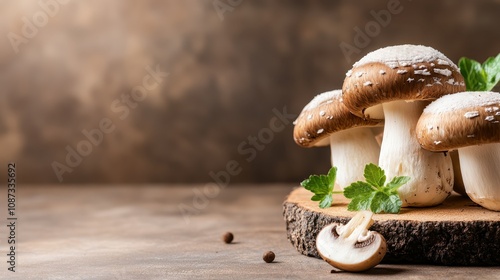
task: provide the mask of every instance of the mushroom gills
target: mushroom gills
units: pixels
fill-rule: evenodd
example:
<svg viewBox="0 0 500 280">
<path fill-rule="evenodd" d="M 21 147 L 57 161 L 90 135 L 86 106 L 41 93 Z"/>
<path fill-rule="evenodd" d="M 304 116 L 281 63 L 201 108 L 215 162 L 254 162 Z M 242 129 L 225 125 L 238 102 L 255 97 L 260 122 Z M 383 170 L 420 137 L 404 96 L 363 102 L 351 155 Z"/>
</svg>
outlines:
<svg viewBox="0 0 500 280">
<path fill-rule="evenodd" d="M 387 249 L 386 242 L 383 236 L 374 231 L 367 230 L 373 223 L 372 217 L 373 213 L 369 211 L 362 211 L 357 214 L 345 225 L 334 223 L 327 226 L 321 230 L 317 237 L 316 244 L 319 253 L 323 259 L 331 265 L 337 268 L 348 271 L 361 271 L 366 270 L 378 264 L 384 257 Z"/>
</svg>

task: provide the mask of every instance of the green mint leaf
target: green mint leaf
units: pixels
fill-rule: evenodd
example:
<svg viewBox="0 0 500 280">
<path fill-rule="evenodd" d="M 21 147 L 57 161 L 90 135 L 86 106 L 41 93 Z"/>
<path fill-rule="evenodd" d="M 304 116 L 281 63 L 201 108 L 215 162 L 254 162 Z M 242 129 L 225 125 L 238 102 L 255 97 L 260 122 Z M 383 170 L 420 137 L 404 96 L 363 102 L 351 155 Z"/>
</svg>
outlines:
<svg viewBox="0 0 500 280">
<path fill-rule="evenodd" d="M 344 189 L 344 196 L 347 198 L 352 199 L 348 206 L 349 211 L 369 210 L 375 213 L 399 213 L 402 203 L 402 202 L 397 191 L 399 187 L 407 183 L 411 178 L 407 176 L 395 176 L 390 182 L 385 185 L 386 178 L 384 170 L 373 164 L 367 164 L 365 167 L 365 176 L 366 182 L 358 181 L 353 183 Z"/>
<path fill-rule="evenodd" d="M 500 54 L 495 57 L 490 57 L 482 64 L 482 68 L 483 68 L 487 78 L 486 81 L 486 91 L 492 90 L 500 80 Z"/>
<path fill-rule="evenodd" d="M 401 186 L 407 183 L 411 178 L 408 176 L 396 176 L 388 183 L 386 187 L 391 191 L 394 190 L 396 190 Z"/>
<path fill-rule="evenodd" d="M 386 179 L 385 173 L 381 168 L 374 164 L 370 163 L 365 166 L 364 172 L 364 176 L 366 180 L 366 182 L 377 188 L 380 188 L 384 186 Z"/>
<path fill-rule="evenodd" d="M 332 195 L 330 194 L 328 195 L 326 195 L 321 201 L 319 205 L 319 207 L 325 209 L 323 208 L 327 208 L 331 206 L 333 201 Z"/>
<path fill-rule="evenodd" d="M 312 175 L 307 179 L 301 182 L 301 185 L 306 189 L 314 193 L 314 194 L 311 198 L 312 201 L 320 201 L 319 206 L 321 208 L 325 208 L 330 207 L 333 201 L 333 197 L 332 196 L 336 178 L 337 167 L 332 167 L 329 171 L 327 175 Z"/>
<path fill-rule="evenodd" d="M 497 84 L 500 80 L 500 54 L 495 57 L 489 57 L 482 65 L 477 61 L 464 57 L 459 60 L 460 71 L 464 78 L 466 85 L 466 90 L 471 91 L 488 91 L 493 89 Z"/>
</svg>

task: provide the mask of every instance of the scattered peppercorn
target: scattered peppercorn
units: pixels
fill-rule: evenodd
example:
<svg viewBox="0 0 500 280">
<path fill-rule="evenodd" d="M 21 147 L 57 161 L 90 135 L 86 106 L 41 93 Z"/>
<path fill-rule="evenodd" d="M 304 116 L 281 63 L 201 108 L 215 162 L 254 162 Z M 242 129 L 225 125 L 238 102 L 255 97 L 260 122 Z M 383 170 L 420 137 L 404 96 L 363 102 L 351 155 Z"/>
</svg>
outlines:
<svg viewBox="0 0 500 280">
<path fill-rule="evenodd" d="M 274 252 L 270 251 L 269 251 L 265 253 L 264 252 L 263 259 L 266 263 L 270 263 L 274 261 L 275 257 L 275 256 Z"/>
<path fill-rule="evenodd" d="M 224 242 L 228 244 L 232 242 L 234 237 L 232 233 L 230 232 L 226 232 L 223 236 L 222 238 Z"/>
</svg>

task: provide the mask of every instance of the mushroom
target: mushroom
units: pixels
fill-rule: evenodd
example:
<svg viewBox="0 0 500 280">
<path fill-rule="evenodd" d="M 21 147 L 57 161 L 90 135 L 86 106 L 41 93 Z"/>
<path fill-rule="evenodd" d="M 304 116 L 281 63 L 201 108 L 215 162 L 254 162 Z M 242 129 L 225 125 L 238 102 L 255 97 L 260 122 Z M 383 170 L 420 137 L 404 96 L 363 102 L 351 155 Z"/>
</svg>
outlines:
<svg viewBox="0 0 500 280">
<path fill-rule="evenodd" d="M 418 139 L 423 148 L 432 151 L 445 151 L 458 149 L 459 158 L 463 180 L 466 192 L 471 199 L 478 204 L 490 210 L 500 211 L 500 93 L 494 92 L 462 92 L 441 97 L 426 107 L 418 122 L 416 130 Z"/>
<path fill-rule="evenodd" d="M 422 149 L 415 136 L 415 126 L 428 100 L 433 100 L 443 95 L 465 90 L 464 80 L 456 65 L 445 56 L 433 48 L 417 45 L 400 45 L 383 48 L 370 53 L 354 64 L 352 69 L 347 73 L 343 86 L 343 101 L 346 107 L 355 115 L 369 119 L 383 117 L 375 110 L 382 105 L 385 122 L 383 140 L 380 153 L 379 166 L 384 169 L 388 178 L 404 175 L 412 177 L 410 181 L 398 190 L 403 206 L 423 207 L 437 205 L 450 195 L 453 187 L 453 179 L 452 164 L 449 156 L 443 153 L 433 153 Z"/>
<path fill-rule="evenodd" d="M 331 265 L 337 268 L 348 271 L 363 271 L 373 267 L 381 262 L 387 251 L 386 239 L 377 232 L 367 230 L 373 223 L 372 217 L 373 213 L 369 211 L 360 211 L 345 225 L 334 223 L 323 228 L 318 235 L 316 241 L 316 245 L 318 252 L 322 258 Z"/>
<path fill-rule="evenodd" d="M 350 113 L 347 108 L 343 105 L 341 99 L 342 95 L 341 90 L 334 90 L 317 95 L 304 108 L 294 123 L 294 139 L 297 144 L 303 147 L 307 147 L 330 146 L 332 166 L 337 166 L 339 172 L 337 173 L 336 182 L 339 188 L 342 189 L 355 181 L 364 180 L 363 171 L 366 164 L 377 162 L 379 155 L 380 147 L 369 127 L 382 125 L 382 121 L 378 120 L 364 120 Z"/>
<path fill-rule="evenodd" d="M 451 158 L 452 164 L 453 165 L 454 181 L 453 190 L 457 193 L 463 196 L 467 196 L 464 185 L 460 167 L 460 163 L 458 153 L 455 149 L 455 151 L 450 151 L 449 154 Z"/>
</svg>

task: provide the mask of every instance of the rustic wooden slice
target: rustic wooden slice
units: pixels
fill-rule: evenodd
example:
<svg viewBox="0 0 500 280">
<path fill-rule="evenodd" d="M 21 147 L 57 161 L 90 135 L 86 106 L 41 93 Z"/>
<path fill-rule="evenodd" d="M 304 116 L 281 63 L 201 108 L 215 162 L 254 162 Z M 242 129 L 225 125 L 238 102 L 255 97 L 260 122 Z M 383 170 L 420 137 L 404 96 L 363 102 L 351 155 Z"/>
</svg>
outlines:
<svg viewBox="0 0 500 280">
<path fill-rule="evenodd" d="M 381 233 L 387 240 L 388 250 L 383 262 L 388 263 L 427 263 L 445 265 L 500 265 L 500 212 L 490 211 L 479 206 L 467 198 L 454 194 L 439 206 L 427 208 L 403 208 L 400 214 L 377 214 L 373 217 L 375 222 L 370 229 Z M 309 256 L 319 257 L 315 244 L 315 239 L 320 230 L 325 226 L 334 222 L 346 223 L 356 213 L 347 211 L 348 200 L 341 195 L 335 195 L 333 207 L 325 209 L 319 209 L 318 202 L 310 201 L 311 193 L 303 188 L 297 188 L 291 192 L 284 203 L 284 217 L 286 224 L 288 238 L 300 253 Z"/>
</svg>

